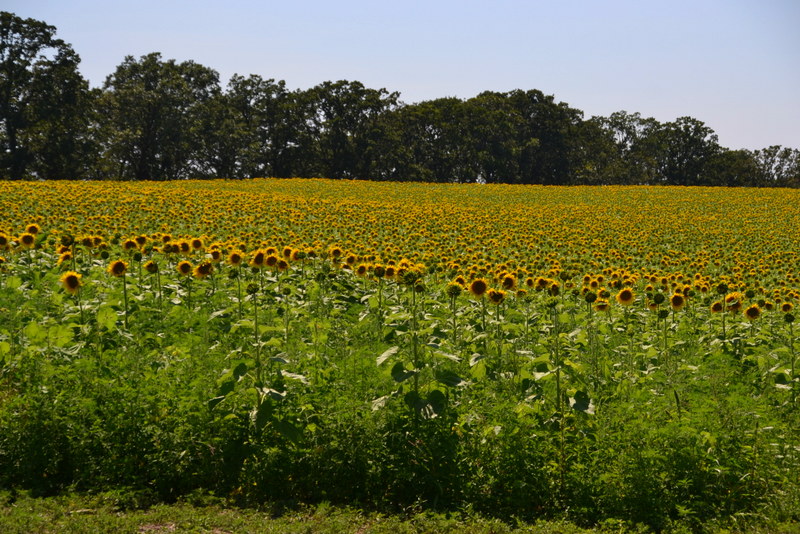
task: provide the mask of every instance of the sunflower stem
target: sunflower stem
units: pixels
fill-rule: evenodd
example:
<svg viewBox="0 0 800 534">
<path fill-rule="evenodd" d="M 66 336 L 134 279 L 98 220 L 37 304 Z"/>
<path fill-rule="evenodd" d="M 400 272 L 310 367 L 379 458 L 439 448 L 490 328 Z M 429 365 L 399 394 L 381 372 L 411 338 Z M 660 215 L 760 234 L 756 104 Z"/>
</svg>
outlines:
<svg viewBox="0 0 800 534">
<path fill-rule="evenodd" d="M 128 327 L 128 303 L 127 290 L 126 275 L 127 274 L 123 273 L 121 278 L 122 278 L 123 293 L 124 309 L 125 313 L 124 318 L 124 325 L 127 331 Z"/>
</svg>

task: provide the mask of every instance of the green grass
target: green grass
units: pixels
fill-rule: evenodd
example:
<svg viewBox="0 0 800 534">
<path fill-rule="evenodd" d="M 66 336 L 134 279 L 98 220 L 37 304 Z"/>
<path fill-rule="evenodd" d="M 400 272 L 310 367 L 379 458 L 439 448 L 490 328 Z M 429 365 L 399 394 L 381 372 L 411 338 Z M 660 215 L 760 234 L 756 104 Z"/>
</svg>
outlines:
<svg viewBox="0 0 800 534">
<path fill-rule="evenodd" d="M 141 508 L 127 508 L 133 503 L 123 495 L 113 493 L 93 496 L 66 495 L 48 498 L 17 497 L 0 505 L 0 529 L 4 534 L 57 533 L 86 534 L 163 533 L 232 534 L 237 533 L 336 534 L 415 534 L 430 533 L 477 534 L 605 534 L 646 533 L 650 530 L 642 525 L 632 525 L 623 521 L 607 520 L 602 526 L 586 529 L 564 521 L 542 521 L 532 524 L 518 522 L 508 523 L 499 520 L 461 514 L 409 513 L 402 515 L 388 515 L 364 512 L 351 508 L 332 506 L 324 503 L 312 508 L 307 507 L 297 510 L 267 511 L 226 506 L 220 499 L 202 497 L 175 504 L 157 504 Z M 800 532 L 800 524 L 775 524 L 768 527 L 750 529 L 742 532 L 782 534 L 796 534 Z M 705 525 L 702 531 L 722 533 L 740 532 L 716 525 Z M 688 527 L 677 525 L 670 531 L 689 532 Z"/>
</svg>

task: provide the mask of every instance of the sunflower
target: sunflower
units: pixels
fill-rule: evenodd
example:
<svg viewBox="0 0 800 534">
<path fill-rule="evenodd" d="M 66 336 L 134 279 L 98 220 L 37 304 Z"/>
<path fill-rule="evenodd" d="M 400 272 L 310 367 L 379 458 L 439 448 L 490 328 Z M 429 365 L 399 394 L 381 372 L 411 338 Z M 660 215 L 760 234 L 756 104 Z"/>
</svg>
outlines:
<svg viewBox="0 0 800 534">
<path fill-rule="evenodd" d="M 60 281 L 66 292 L 70 294 L 75 295 L 79 292 L 82 283 L 81 279 L 82 275 L 76 272 L 72 271 L 67 271 L 61 276 Z"/>
<path fill-rule="evenodd" d="M 28 233 L 35 235 L 39 233 L 40 232 L 40 228 L 38 224 L 34 223 L 33 223 L 26 226 L 25 232 Z"/>
<path fill-rule="evenodd" d="M 745 317 L 751 321 L 757 320 L 761 313 L 760 307 L 756 304 L 753 304 L 747 308 L 744 312 Z"/>
<path fill-rule="evenodd" d="M 213 273 L 213 263 L 206 261 L 204 261 L 195 266 L 193 273 L 193 277 L 200 279 L 204 279 Z"/>
<path fill-rule="evenodd" d="M 489 299 L 493 304 L 498 305 L 504 301 L 506 294 L 505 290 L 496 290 L 492 288 L 488 290 L 487 295 Z"/>
<path fill-rule="evenodd" d="M 283 271 L 281 272 L 288 270 L 290 266 L 288 261 L 285 261 L 287 260 L 282 258 L 277 260 L 276 264 L 275 264 L 278 270 L 279 271 Z M 271 256 L 267 259 L 274 258 L 274 256 Z"/>
<path fill-rule="evenodd" d="M 5 250 L 9 248 L 10 244 L 10 240 L 8 236 L 6 234 L 0 233 L 0 250 Z"/>
<path fill-rule="evenodd" d="M 386 271 L 385 267 L 379 264 L 375 265 L 374 265 L 372 270 L 373 274 L 376 278 L 381 278 L 385 275 Z"/>
<path fill-rule="evenodd" d="M 685 297 L 681 294 L 676 292 L 670 298 L 670 305 L 674 311 L 678 311 L 682 309 L 685 305 L 686 301 Z"/>
<path fill-rule="evenodd" d="M 107 270 L 110 275 L 116 277 L 120 277 L 124 276 L 126 272 L 128 267 L 128 263 L 120 259 L 118 259 L 109 264 Z"/>
<path fill-rule="evenodd" d="M 135 241 L 131 239 L 127 239 L 123 244 L 123 249 L 126 251 L 137 249 L 139 247 L 136 241 Z"/>
<path fill-rule="evenodd" d="M 616 299 L 619 304 L 625 306 L 630 306 L 634 301 L 634 295 L 633 291 L 629 288 L 624 288 L 616 294 Z"/>
<path fill-rule="evenodd" d="M 722 302 L 720 301 L 716 301 L 711 305 L 710 310 L 713 313 L 719 313 L 723 311 L 724 310 L 724 306 Z"/>
<path fill-rule="evenodd" d="M 597 311 L 603 312 L 608 310 L 609 308 L 609 303 L 607 299 L 601 298 L 603 299 L 598 299 L 594 301 L 594 309 Z"/>
<path fill-rule="evenodd" d="M 35 243 L 35 235 L 31 233 L 27 232 L 21 235 L 19 239 L 20 244 L 24 247 L 29 249 L 33 247 Z"/>
<path fill-rule="evenodd" d="M 781 305 L 781 311 L 784 313 L 790 313 L 793 309 L 793 304 L 789 302 L 783 302 Z"/>
<path fill-rule="evenodd" d="M 190 244 L 191 248 L 196 251 L 202 249 L 203 247 L 203 243 L 202 239 L 198 238 L 195 238 L 191 239 Z"/>
<path fill-rule="evenodd" d="M 72 256 L 71 252 L 67 251 L 62 253 L 59 257 L 57 264 L 58 266 L 62 266 L 63 264 L 71 262 L 72 258 Z"/>
<path fill-rule="evenodd" d="M 502 275 L 501 281 L 501 285 L 504 290 L 511 290 L 516 289 L 517 281 L 513 274 L 507 274 Z"/>
<path fill-rule="evenodd" d="M 149 273 L 153 274 L 157 273 L 159 269 L 158 265 L 155 261 L 151 260 L 147 262 L 146 262 L 143 267 Z"/>
<path fill-rule="evenodd" d="M 258 250 L 253 253 L 250 259 L 249 264 L 253 267 L 260 268 L 264 266 L 266 261 L 267 255 L 263 250 Z"/>
<path fill-rule="evenodd" d="M 184 276 L 187 276 L 192 273 L 193 268 L 189 261 L 183 260 L 177 264 L 176 269 L 178 273 Z"/>
<path fill-rule="evenodd" d="M 446 289 L 446 292 L 449 297 L 454 298 L 459 297 L 463 290 L 463 286 L 455 281 L 454 281 L 449 283 Z"/>
<path fill-rule="evenodd" d="M 550 294 L 553 296 L 558 296 L 560 292 L 560 286 L 558 282 L 554 280 L 550 280 L 550 285 L 548 289 Z"/>
<path fill-rule="evenodd" d="M 355 270 L 355 274 L 360 277 L 364 277 L 367 275 L 368 271 L 369 268 L 367 264 L 362 263 L 357 266 Z"/>
<path fill-rule="evenodd" d="M 486 280 L 482 278 L 477 278 L 470 283 L 469 290 L 474 296 L 478 297 L 482 297 L 486 292 L 488 288 L 488 284 Z"/>
<path fill-rule="evenodd" d="M 243 257 L 241 253 L 237 251 L 232 251 L 229 255 L 227 260 L 230 265 L 234 267 L 239 267 L 243 261 Z"/>
<path fill-rule="evenodd" d="M 275 267 L 279 262 L 279 258 L 278 256 L 274 254 L 269 254 L 271 255 L 266 256 L 265 261 L 264 263 L 269 267 Z"/>
<path fill-rule="evenodd" d="M 736 312 L 742 309 L 744 296 L 741 292 L 734 291 L 726 295 L 725 302 L 727 310 L 732 312 Z"/>
</svg>

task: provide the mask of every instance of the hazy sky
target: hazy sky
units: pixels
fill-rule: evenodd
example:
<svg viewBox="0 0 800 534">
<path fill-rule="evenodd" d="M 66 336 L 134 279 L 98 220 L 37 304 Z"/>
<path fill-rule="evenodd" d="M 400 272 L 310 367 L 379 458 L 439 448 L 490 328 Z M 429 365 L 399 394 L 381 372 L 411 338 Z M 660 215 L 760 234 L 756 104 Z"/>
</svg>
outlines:
<svg viewBox="0 0 800 534">
<path fill-rule="evenodd" d="M 57 36 L 71 44 L 82 59 L 81 71 L 93 86 L 100 86 L 127 55 L 140 56 L 157 50 L 164 59 L 193 60 L 218 71 L 223 87 L 234 73 L 284 80 L 290 88 L 306 89 L 324 81 L 357 80 L 369 87 L 398 91 L 406 103 L 448 96 L 468 98 L 486 90 L 538 89 L 585 112 L 586 118 L 624 110 L 665 122 L 687 115 L 703 121 L 718 134 L 720 144 L 730 148 L 762 148 L 776 144 L 800 149 L 800 0 L 582 0 L 516 1 L 428 0 L 424 1 L 338 0 L 312 1 L 294 0 L 162 1 L 112 2 L 105 0 L 2 0 L 0 9 L 57 26 Z"/>
</svg>

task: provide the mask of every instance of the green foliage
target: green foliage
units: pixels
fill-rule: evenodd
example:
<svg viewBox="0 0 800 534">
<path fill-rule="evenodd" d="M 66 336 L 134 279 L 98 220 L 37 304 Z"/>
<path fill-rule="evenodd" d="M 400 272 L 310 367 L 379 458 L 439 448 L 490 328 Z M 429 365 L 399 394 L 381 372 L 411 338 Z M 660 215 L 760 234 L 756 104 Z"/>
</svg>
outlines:
<svg viewBox="0 0 800 534">
<path fill-rule="evenodd" d="M 46 496 L 72 490 L 118 494 L 118 506 L 138 506 L 208 491 L 237 504 L 288 506 L 325 502 L 389 511 L 465 509 L 510 520 L 567 519 L 587 526 L 620 522 L 660 530 L 675 528 L 700 529 L 710 521 L 739 527 L 795 519 L 800 505 L 800 486 L 797 481 L 798 415 L 791 385 L 797 380 L 792 349 L 767 321 L 762 328 L 734 323 L 725 343 L 702 336 L 708 317 L 707 306 L 662 320 L 646 309 L 621 308 L 604 314 L 594 312 L 579 293 L 554 297 L 540 291 L 496 305 L 448 292 L 447 280 L 437 275 L 404 277 L 402 282 L 358 278 L 319 259 L 286 272 L 241 271 L 242 280 L 224 275 L 185 283 L 164 272 L 165 305 L 145 274 L 128 273 L 129 318 L 125 328 L 122 285 L 109 278 L 102 264 L 85 264 L 85 276 L 99 280 L 81 296 L 86 320 L 57 287 L 57 273 L 42 266 L 55 263 L 45 250 L 34 255 L 23 255 L 4 272 L 0 306 L 6 310 L 0 325 L 0 487 Z M 249 288 L 240 317 L 239 282 Z"/>
</svg>

